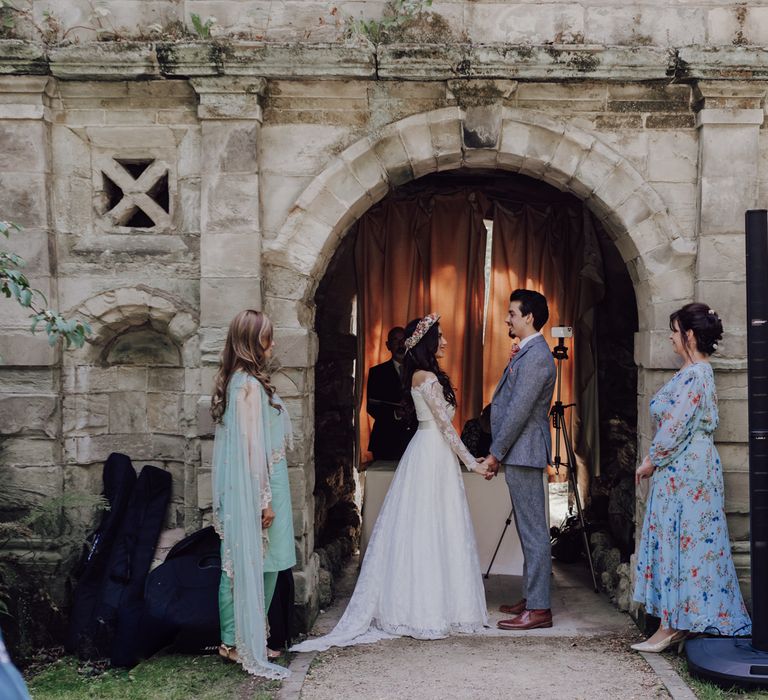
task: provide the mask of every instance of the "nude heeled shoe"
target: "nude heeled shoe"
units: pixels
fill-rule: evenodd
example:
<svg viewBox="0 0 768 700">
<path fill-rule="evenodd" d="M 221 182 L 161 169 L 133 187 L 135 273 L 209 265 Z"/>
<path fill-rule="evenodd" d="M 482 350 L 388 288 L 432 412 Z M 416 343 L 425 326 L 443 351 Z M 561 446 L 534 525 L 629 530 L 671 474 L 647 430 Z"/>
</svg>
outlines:
<svg viewBox="0 0 768 700">
<path fill-rule="evenodd" d="M 641 652 L 652 653 L 659 653 L 665 650 L 671 646 L 677 643 L 677 654 L 681 653 L 687 637 L 687 632 L 683 631 L 678 631 L 666 637 L 660 641 L 655 643 L 649 643 L 647 640 L 636 644 L 631 645 L 631 649 Z"/>
</svg>

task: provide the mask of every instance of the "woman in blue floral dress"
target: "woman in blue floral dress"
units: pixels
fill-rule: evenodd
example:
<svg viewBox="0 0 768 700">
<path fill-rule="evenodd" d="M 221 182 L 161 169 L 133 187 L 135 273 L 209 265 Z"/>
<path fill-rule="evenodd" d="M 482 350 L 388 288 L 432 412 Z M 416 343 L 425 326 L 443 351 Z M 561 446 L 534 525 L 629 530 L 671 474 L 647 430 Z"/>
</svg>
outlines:
<svg viewBox="0 0 768 700">
<path fill-rule="evenodd" d="M 731 555 L 724 505 L 722 465 L 712 436 L 718 424 L 717 400 L 713 373 L 709 360 L 722 336 L 722 324 L 717 314 L 705 304 L 692 302 L 670 316 L 671 340 L 674 350 L 684 361 L 683 366 L 651 400 L 650 410 L 655 432 L 649 453 L 636 471 L 636 483 L 650 477 L 650 489 L 637 560 L 634 599 L 644 605 L 646 612 L 660 618 L 660 627 L 651 638 L 632 647 L 640 651 L 659 652 L 676 643 L 681 646 L 688 634 L 708 631 L 727 636 L 750 634 L 751 622 L 744 604 Z"/>
</svg>

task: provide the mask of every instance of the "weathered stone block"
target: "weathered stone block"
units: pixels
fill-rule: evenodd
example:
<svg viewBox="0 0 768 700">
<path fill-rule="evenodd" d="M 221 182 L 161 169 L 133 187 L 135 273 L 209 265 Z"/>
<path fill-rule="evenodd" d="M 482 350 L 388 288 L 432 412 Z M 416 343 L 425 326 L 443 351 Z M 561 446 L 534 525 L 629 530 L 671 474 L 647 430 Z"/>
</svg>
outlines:
<svg viewBox="0 0 768 700">
<path fill-rule="evenodd" d="M 281 366 L 299 368 L 314 366 L 317 352 L 317 338 L 315 333 L 306 329 L 295 329 L 275 328 L 275 356 Z"/>
<path fill-rule="evenodd" d="M 148 390 L 151 392 L 184 392 L 185 388 L 185 370 L 172 368 L 153 368 L 149 367 Z"/>
<path fill-rule="evenodd" d="M 210 396 L 202 396 L 197 401 L 197 435 L 201 437 L 213 436 L 215 429 L 215 425 L 210 412 L 211 402 Z"/>
<path fill-rule="evenodd" d="M 384 196 L 389 190 L 388 176 L 381 163 L 374 153 L 371 143 L 367 138 L 346 149 L 340 156 L 345 161 L 353 174 L 372 201 L 377 201 Z"/>
<path fill-rule="evenodd" d="M 748 416 L 747 412 L 748 408 L 745 401 L 726 399 L 720 399 L 718 403 L 718 410 L 720 421 L 718 428 L 715 434 L 715 438 L 718 443 L 746 443 L 748 440 Z"/>
<path fill-rule="evenodd" d="M 678 363 L 670 342 L 668 330 L 651 330 L 635 333 L 635 348 L 634 355 L 636 364 L 640 367 L 652 369 L 664 369 L 676 367 Z"/>
<path fill-rule="evenodd" d="M 205 364 L 218 366 L 220 359 L 220 354 L 224 346 L 227 329 L 222 327 L 212 328 L 204 327 L 199 330 L 201 361 Z"/>
<path fill-rule="evenodd" d="M 102 434 L 108 432 L 109 424 L 109 394 L 94 393 L 84 394 L 65 395 L 63 399 L 63 432 L 69 436 Z"/>
<path fill-rule="evenodd" d="M 109 421 L 110 433 L 114 434 L 121 433 L 144 433 L 147 429 L 147 395 L 143 392 L 116 391 L 109 395 Z"/>
<path fill-rule="evenodd" d="M 536 11 L 531 11 L 531 5 L 527 3 L 497 3 L 476 3 L 466 8 L 467 30 L 471 41 L 481 43 L 537 44 L 560 43 L 569 43 L 584 35 L 584 8 L 579 5 L 538 5 Z"/>
<path fill-rule="evenodd" d="M 258 175 L 242 175 L 212 174 L 203 180 L 203 187 L 201 210 L 202 230 L 207 233 L 251 233 L 259 230 L 259 210 Z"/>
<path fill-rule="evenodd" d="M 178 189 L 177 193 L 179 204 L 176 210 L 176 224 L 177 230 L 184 234 L 199 234 L 201 229 L 201 178 L 190 177 L 178 180 Z"/>
<path fill-rule="evenodd" d="M 263 125 L 261 132 L 261 140 L 262 148 L 260 165 L 263 173 L 267 172 L 304 177 L 308 175 L 317 174 L 328 162 L 331 157 L 340 151 L 345 144 L 349 142 L 349 130 L 345 127 L 312 123 L 314 124 L 277 124 Z"/>
<path fill-rule="evenodd" d="M 17 437 L 7 437 L 3 439 L 2 448 L 0 455 L 0 463 L 3 467 L 0 471 L 1 476 L 7 466 L 17 466 L 22 467 L 56 465 L 60 464 L 61 454 L 60 442 L 54 439 L 50 439 L 40 436 L 21 436 Z"/>
<path fill-rule="evenodd" d="M 112 367 L 108 368 L 85 366 L 79 366 L 67 371 L 67 381 L 66 386 L 68 390 L 79 393 L 106 392 L 117 390 L 128 391 L 147 391 L 148 371 L 146 367 Z"/>
<path fill-rule="evenodd" d="M 245 308 L 261 308 L 261 299 L 260 278 L 254 277 L 202 278 L 201 283 L 200 299 L 201 303 L 201 313 L 200 324 L 206 327 L 227 327 L 236 313 Z"/>
<path fill-rule="evenodd" d="M 184 343 L 198 330 L 199 324 L 198 319 L 190 313 L 184 312 L 180 312 L 175 314 L 168 324 L 167 331 L 170 336 L 179 342 Z"/>
<path fill-rule="evenodd" d="M 749 513 L 750 508 L 749 477 L 748 473 L 740 472 L 726 472 L 724 474 L 724 483 L 725 509 L 726 513 Z"/>
<path fill-rule="evenodd" d="M 744 167 L 738 166 L 739 173 L 727 176 L 701 176 L 701 198 L 700 231 L 701 236 L 744 232 L 744 211 L 756 206 L 757 187 L 756 170 L 754 166 Z"/>
<path fill-rule="evenodd" d="M 201 276 L 217 278 L 258 276 L 261 265 L 260 255 L 261 249 L 260 237 L 256 232 L 231 234 L 227 233 L 218 234 L 213 238 L 206 236 L 201 241 Z"/>
<path fill-rule="evenodd" d="M 46 174 L 27 171 L 19 172 L 0 170 L 0 189 L 3 193 L 3 219 L 12 221 L 26 228 L 44 228 L 47 224 L 47 210 Z"/>
<path fill-rule="evenodd" d="M 43 396 L 37 395 L 31 395 L 23 396 L 2 394 L 0 399 L 0 429 L 3 435 L 23 434 L 28 435 L 42 434 L 48 437 L 56 437 L 59 431 L 58 397 L 54 395 Z"/>
<path fill-rule="evenodd" d="M 703 236 L 699 241 L 699 247 L 696 273 L 698 281 L 741 281 L 745 279 L 745 237 L 743 233 Z"/>
<path fill-rule="evenodd" d="M 309 560 L 305 569 L 301 571 L 294 571 L 295 593 L 296 605 L 305 605 L 315 593 L 319 584 L 319 572 L 320 568 L 318 555 L 313 553 Z"/>
<path fill-rule="evenodd" d="M 243 122 L 205 122 L 202 127 L 202 155 L 205 172 L 254 174 L 258 172 L 258 149 L 259 125 L 255 123 Z"/>
<path fill-rule="evenodd" d="M 374 150 L 386 172 L 388 179 L 394 187 L 408 182 L 414 178 L 413 170 L 405 147 L 398 131 L 389 129 L 384 132 L 383 137 L 374 144 Z"/>
<path fill-rule="evenodd" d="M 212 472 L 208 469 L 200 469 L 197 473 L 197 504 L 198 508 L 203 509 L 211 508 L 213 504 L 212 501 Z"/>
<path fill-rule="evenodd" d="M 63 487 L 63 472 L 59 466 L 45 467 L 28 466 L 18 467 L 4 464 L 0 472 L 0 504 L 5 509 L 14 510 L 22 510 L 27 506 L 61 496 Z"/>
<path fill-rule="evenodd" d="M 605 44 L 636 45 L 686 46 L 706 43 L 706 10 L 702 8 L 694 8 L 646 6 L 633 6 L 613 7 L 610 13 L 598 6 L 587 8 L 584 23 L 584 35 L 587 43 Z"/>
<path fill-rule="evenodd" d="M 47 141 L 46 126 L 41 122 L 31 122 L 27 121 L 17 122 L 0 121 L 0 171 L 43 172 L 47 172 L 50 168 L 46 151 Z"/>
<path fill-rule="evenodd" d="M 149 431 L 156 433 L 181 434 L 182 430 L 180 410 L 180 394 L 168 391 L 161 393 L 150 393 L 146 395 L 147 417 L 147 426 Z"/>
<path fill-rule="evenodd" d="M 58 349 L 49 345 L 46 338 L 40 334 L 32 335 L 27 332 L 20 334 L 10 332 L 0 336 L 0 356 L 5 367 L 42 366 L 50 366 L 56 364 Z"/>
</svg>

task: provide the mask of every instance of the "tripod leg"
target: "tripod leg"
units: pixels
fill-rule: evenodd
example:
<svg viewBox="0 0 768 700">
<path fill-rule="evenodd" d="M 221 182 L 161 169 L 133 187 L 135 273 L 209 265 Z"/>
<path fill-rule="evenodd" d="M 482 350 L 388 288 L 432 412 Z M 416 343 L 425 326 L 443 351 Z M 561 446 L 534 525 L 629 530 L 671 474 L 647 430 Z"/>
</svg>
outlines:
<svg viewBox="0 0 768 700">
<path fill-rule="evenodd" d="M 590 548 L 586 525 L 575 475 L 576 469 L 576 461 L 575 454 L 573 450 L 565 422 L 563 419 L 562 424 L 563 435 L 568 461 L 569 478 L 574 492 L 574 498 L 577 508 L 577 512 L 582 529 L 584 549 L 587 558 L 595 593 L 599 592 L 595 571 Z"/>
<path fill-rule="evenodd" d="M 494 562 L 496 557 L 505 534 L 509 526 L 510 526 L 513 515 L 513 510 L 511 510 L 508 517 L 505 522 L 505 525 L 499 539 L 491 559 L 487 570 L 484 576 L 485 580 L 489 578 L 490 571 Z"/>
</svg>

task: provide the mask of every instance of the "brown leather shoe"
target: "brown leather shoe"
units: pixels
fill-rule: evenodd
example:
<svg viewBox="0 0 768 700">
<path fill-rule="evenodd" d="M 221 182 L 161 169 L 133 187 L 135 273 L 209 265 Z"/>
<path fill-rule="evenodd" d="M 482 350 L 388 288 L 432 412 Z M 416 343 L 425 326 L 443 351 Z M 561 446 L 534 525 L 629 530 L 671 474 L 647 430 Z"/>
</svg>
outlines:
<svg viewBox="0 0 768 700">
<path fill-rule="evenodd" d="M 521 614 L 514 618 L 509 620 L 502 620 L 497 623 L 497 628 L 505 630 L 520 631 L 541 628 L 548 628 L 552 627 L 552 614 L 550 609 L 542 609 L 532 610 L 526 609 Z"/>
<path fill-rule="evenodd" d="M 520 615 L 526 608 L 526 599 L 522 599 L 511 605 L 503 604 L 499 607 L 499 611 L 505 614 L 509 614 L 515 616 Z"/>
</svg>

